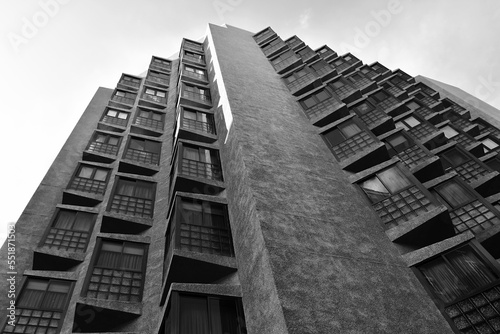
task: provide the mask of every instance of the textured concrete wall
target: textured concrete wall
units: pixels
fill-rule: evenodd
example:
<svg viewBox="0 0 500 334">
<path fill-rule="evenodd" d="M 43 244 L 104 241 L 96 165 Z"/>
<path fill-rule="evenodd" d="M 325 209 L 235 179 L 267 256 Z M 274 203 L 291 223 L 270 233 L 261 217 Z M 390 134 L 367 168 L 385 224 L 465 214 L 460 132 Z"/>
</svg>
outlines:
<svg viewBox="0 0 500 334">
<path fill-rule="evenodd" d="M 16 261 L 17 281 L 17 293 L 19 293 L 21 280 L 24 271 L 32 269 L 33 252 L 36 248 L 49 224 L 56 209 L 56 205 L 62 203 L 63 191 L 68 184 L 81 158 L 81 154 L 91 138 L 93 131 L 88 129 L 94 129 L 111 95 L 113 90 L 105 88 L 99 88 L 59 153 L 24 210 L 16 225 Z M 6 243 L 1 251 L 0 258 L 1 267 L 0 298 L 0 326 L 3 326 L 3 319 L 5 319 L 6 310 L 4 306 L 8 303 L 7 294 L 2 292 L 7 291 L 6 272 Z"/>
<path fill-rule="evenodd" d="M 252 38 L 251 33 L 235 28 L 210 25 L 210 28 L 231 108 L 233 119 L 226 144 L 221 147 L 227 186 L 227 192 L 247 324 L 251 334 L 274 333 L 451 333 L 451 330 L 410 270 L 405 266 L 396 249 L 388 239 L 365 198 L 352 186 L 328 149 Z"/>
</svg>

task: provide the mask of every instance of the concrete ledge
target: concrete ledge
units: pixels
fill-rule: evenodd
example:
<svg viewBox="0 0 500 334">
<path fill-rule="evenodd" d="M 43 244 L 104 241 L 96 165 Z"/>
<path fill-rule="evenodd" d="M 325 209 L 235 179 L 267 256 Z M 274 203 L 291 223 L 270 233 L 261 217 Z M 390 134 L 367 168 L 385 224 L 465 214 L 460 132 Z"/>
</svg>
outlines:
<svg viewBox="0 0 500 334">
<path fill-rule="evenodd" d="M 457 246 L 466 242 L 472 239 L 474 239 L 474 235 L 469 231 L 450 238 L 428 246 L 406 254 L 402 255 L 403 260 L 405 261 L 408 267 L 414 266 L 426 260 L 447 250 Z"/>
<path fill-rule="evenodd" d="M 452 172 L 446 173 L 446 174 L 429 181 L 424 183 L 423 186 L 428 189 L 432 188 L 437 185 L 450 179 L 458 175 L 455 171 L 450 171 Z"/>
<path fill-rule="evenodd" d="M 104 300 L 85 297 L 80 297 L 77 303 L 86 305 L 94 307 L 106 309 L 123 313 L 126 313 L 139 316 L 142 315 L 142 302 L 127 302 L 115 300 Z"/>
<path fill-rule="evenodd" d="M 52 271 L 27 270 L 26 269 L 23 273 L 24 276 L 32 276 L 58 279 L 75 281 L 78 280 L 80 273 L 74 272 Z"/>
</svg>

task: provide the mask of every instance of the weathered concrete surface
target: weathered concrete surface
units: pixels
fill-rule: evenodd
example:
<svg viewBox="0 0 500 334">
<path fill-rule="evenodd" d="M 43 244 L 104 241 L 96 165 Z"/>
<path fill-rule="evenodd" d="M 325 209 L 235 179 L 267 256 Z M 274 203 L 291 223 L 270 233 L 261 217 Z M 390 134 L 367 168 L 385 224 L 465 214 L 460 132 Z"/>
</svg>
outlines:
<svg viewBox="0 0 500 334">
<path fill-rule="evenodd" d="M 224 138 L 229 133 L 225 145 L 221 145 L 227 186 L 227 193 L 246 318 L 249 333 L 438 333 L 452 333 L 450 328 L 410 270 L 401 259 L 397 250 L 387 237 L 364 197 L 353 186 L 283 83 L 248 32 L 235 28 L 210 25 L 210 29 L 233 117 L 231 128 L 221 132 L 221 127 L 226 123 L 218 113 L 219 134 Z"/>
</svg>

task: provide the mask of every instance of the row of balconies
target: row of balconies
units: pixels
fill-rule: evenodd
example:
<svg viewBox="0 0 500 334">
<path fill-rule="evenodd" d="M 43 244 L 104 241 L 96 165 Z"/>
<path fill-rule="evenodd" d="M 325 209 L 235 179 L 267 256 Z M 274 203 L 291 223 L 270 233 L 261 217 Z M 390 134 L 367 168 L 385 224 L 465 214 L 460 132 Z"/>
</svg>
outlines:
<svg viewBox="0 0 500 334">
<path fill-rule="evenodd" d="M 454 329 L 467 333 L 492 333 L 500 330 L 500 267 L 495 259 L 500 259 L 500 210 L 500 155 L 500 130 L 481 119 L 471 119 L 466 109 L 447 98 L 440 99 L 439 93 L 400 70 L 391 71 L 379 63 L 364 65 L 351 54 L 340 56 L 326 46 L 317 49 L 314 56 L 305 44 L 295 36 L 282 42 L 269 28 L 254 36 L 255 40 L 314 125 L 344 170 L 354 174 L 350 179 L 367 200 L 379 217 L 388 237 L 399 247 L 405 259 L 434 299 Z"/>
</svg>

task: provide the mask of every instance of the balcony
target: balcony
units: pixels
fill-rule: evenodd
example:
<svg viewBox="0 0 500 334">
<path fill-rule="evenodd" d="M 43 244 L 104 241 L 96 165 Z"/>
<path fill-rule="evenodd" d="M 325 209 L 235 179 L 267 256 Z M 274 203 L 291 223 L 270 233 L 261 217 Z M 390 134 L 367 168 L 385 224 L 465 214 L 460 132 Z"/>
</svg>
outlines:
<svg viewBox="0 0 500 334">
<path fill-rule="evenodd" d="M 148 164 L 157 165 L 159 164 L 160 154 L 158 153 L 145 151 L 136 149 L 128 148 L 124 156 L 124 158 L 132 160 L 138 162 Z"/>
<path fill-rule="evenodd" d="M 106 189 L 107 180 L 97 180 L 89 178 L 77 177 L 76 175 L 72 180 L 68 186 L 68 189 L 85 192 L 103 195 Z"/>
<path fill-rule="evenodd" d="M 102 119 L 102 122 L 107 124 L 119 126 L 124 127 L 126 127 L 128 123 L 128 118 L 123 119 L 123 118 L 116 117 L 112 117 L 107 115 L 104 115 Z"/>
<path fill-rule="evenodd" d="M 215 126 L 211 123 L 213 122 L 205 122 L 191 119 L 183 118 L 182 120 L 182 124 L 181 126 L 186 129 L 204 132 L 211 134 L 215 134 Z"/>
<path fill-rule="evenodd" d="M 184 54 L 182 58 L 183 63 L 185 61 L 200 65 L 205 65 L 205 61 L 203 56 L 202 55 L 198 55 Z"/>
<path fill-rule="evenodd" d="M 258 33 L 253 37 L 257 44 L 263 44 L 263 43 L 276 37 L 277 36 L 275 32 L 270 28 L 268 28 L 263 31 L 259 33 Z"/>
<path fill-rule="evenodd" d="M 142 217 L 152 217 L 153 213 L 154 202 L 152 199 L 140 198 L 132 196 L 122 195 L 118 194 L 114 194 L 110 202 L 109 211 L 127 215 L 130 215 Z"/>
<path fill-rule="evenodd" d="M 275 56 L 280 53 L 288 49 L 289 49 L 288 45 L 282 40 L 278 37 L 262 48 L 263 51 L 265 56 L 269 58 Z"/>
<path fill-rule="evenodd" d="M 59 228 L 55 227 L 51 227 L 44 241 L 43 246 L 47 246 L 51 248 L 54 248 L 62 250 L 66 250 L 72 252 L 84 252 L 86 249 L 90 234 L 88 231 L 80 231 L 68 229 Z"/>
<path fill-rule="evenodd" d="M 102 142 L 92 141 L 87 149 L 87 151 L 95 153 L 102 153 L 116 156 L 118 152 L 118 146 L 116 145 L 104 143 Z"/>
<path fill-rule="evenodd" d="M 165 96 L 160 96 L 143 93 L 141 96 L 141 98 L 147 101 L 154 102 L 155 104 L 159 104 L 164 105 L 167 103 L 167 97 Z M 165 92 L 161 92 L 164 94 L 166 95 Z"/>
<path fill-rule="evenodd" d="M 126 93 L 128 94 L 124 95 L 124 93 L 118 92 L 118 95 L 113 95 L 113 97 L 111 99 L 112 101 L 117 102 L 123 104 L 130 105 L 134 105 L 136 97 L 135 94 Z"/>
<path fill-rule="evenodd" d="M 137 116 L 135 120 L 134 119 L 134 124 L 150 128 L 159 131 L 163 131 L 164 126 L 163 117 L 158 117 L 162 119 L 156 119 L 147 117 Z"/>
<path fill-rule="evenodd" d="M 210 94 L 208 88 L 200 88 L 195 86 L 191 86 L 183 85 L 181 92 L 181 98 L 180 103 L 196 107 L 206 108 L 210 108 L 212 106 L 212 102 Z"/>
</svg>

